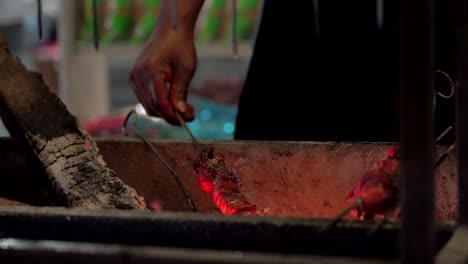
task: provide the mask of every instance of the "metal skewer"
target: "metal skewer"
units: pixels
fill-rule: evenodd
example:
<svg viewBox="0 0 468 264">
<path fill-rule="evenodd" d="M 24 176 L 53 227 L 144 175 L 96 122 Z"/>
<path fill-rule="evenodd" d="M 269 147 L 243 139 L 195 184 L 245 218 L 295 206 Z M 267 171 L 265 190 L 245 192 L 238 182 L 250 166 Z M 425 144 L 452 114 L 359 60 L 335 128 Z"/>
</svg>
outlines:
<svg viewBox="0 0 468 264">
<path fill-rule="evenodd" d="M 448 128 L 441 133 L 437 139 L 436 138 L 435 145 L 436 145 L 450 132 L 453 128 L 454 127 L 450 126 Z"/>
<path fill-rule="evenodd" d="M 336 217 L 329 223 L 322 228 L 321 228 L 319 232 L 321 233 L 326 231 L 333 227 L 334 226 L 339 222 L 340 222 L 342 218 L 343 218 L 347 215 L 353 210 L 363 205 L 363 201 L 362 199 L 358 199 L 355 203 L 344 210 Z"/>
<path fill-rule="evenodd" d="M 43 36 L 42 16 L 42 0 L 37 0 L 37 18 L 38 28 L 39 40 L 42 40 Z"/>
<path fill-rule="evenodd" d="M 92 3 L 93 24 L 93 41 L 96 52 L 99 48 L 99 37 L 100 39 L 99 32 L 98 14 L 97 1 L 98 0 L 93 0 Z"/>
<path fill-rule="evenodd" d="M 381 229 L 384 223 L 395 213 L 396 209 L 396 207 L 390 210 L 385 214 L 383 218 L 379 219 L 367 233 L 367 236 L 371 236 L 377 232 L 377 231 Z"/>
<path fill-rule="evenodd" d="M 434 166 L 434 170 L 438 168 L 446 159 L 448 157 L 455 147 L 455 143 L 451 145 L 450 145 L 446 151 L 438 158 Z"/>
<path fill-rule="evenodd" d="M 182 118 L 178 112 L 176 112 L 176 116 L 178 120 L 185 130 L 186 130 L 190 137 L 194 145 L 196 145 L 198 147 L 202 147 L 201 145 L 195 137 L 191 131 L 186 124 L 185 120 Z"/>
<path fill-rule="evenodd" d="M 238 49 L 238 45 L 237 26 L 237 0 L 232 0 L 232 39 L 233 57 L 235 60 L 239 59 Z"/>
<path fill-rule="evenodd" d="M 192 211 L 196 212 L 196 208 L 189 194 L 184 187 L 180 178 L 173 168 L 169 165 L 159 152 L 142 132 L 138 130 L 136 123 L 138 113 L 134 110 L 131 110 L 125 119 L 123 126 L 123 130 L 125 134 L 129 134 L 127 132 L 126 126 L 129 119 L 133 114 L 132 122 L 132 126 L 133 126 L 138 137 L 140 137 L 150 148 L 155 155 L 163 164 L 169 171 L 174 177 L 178 185 L 185 197 L 188 203 L 192 210 Z"/>
</svg>

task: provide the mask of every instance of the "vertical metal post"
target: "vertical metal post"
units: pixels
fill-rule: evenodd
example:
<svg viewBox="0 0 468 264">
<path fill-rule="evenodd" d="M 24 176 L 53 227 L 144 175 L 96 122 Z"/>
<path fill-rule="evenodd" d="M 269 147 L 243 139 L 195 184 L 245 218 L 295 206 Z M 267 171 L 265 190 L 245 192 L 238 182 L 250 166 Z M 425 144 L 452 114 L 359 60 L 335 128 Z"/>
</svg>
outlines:
<svg viewBox="0 0 468 264">
<path fill-rule="evenodd" d="M 455 0 L 455 8 L 457 44 L 457 78 L 455 86 L 456 86 L 456 140 L 457 166 L 457 170 L 459 181 L 459 223 L 462 225 L 468 225 L 468 20 L 467 13 L 468 5 L 466 0 Z"/>
<path fill-rule="evenodd" d="M 41 0 L 37 0 L 37 18 L 38 30 L 39 40 L 42 40 L 43 36 L 42 13 L 42 2 Z"/>
<path fill-rule="evenodd" d="M 319 0 L 313 0 L 314 16 L 315 32 L 317 37 L 321 36 L 320 35 L 320 11 Z"/>
<path fill-rule="evenodd" d="M 237 26 L 237 8 L 238 8 L 237 4 L 237 0 L 232 0 L 232 42 L 233 54 L 233 58 L 237 60 L 239 58 L 238 49 L 238 45 Z"/>
<path fill-rule="evenodd" d="M 92 3 L 93 24 L 93 42 L 96 52 L 99 48 L 100 36 L 99 32 L 98 9 L 97 4 L 97 0 L 93 0 Z"/>
<path fill-rule="evenodd" d="M 402 207 L 401 256 L 402 263 L 433 263 L 434 253 L 434 241 L 433 164 L 433 116 L 434 56 L 434 0 L 400 0 L 400 19 L 401 59 L 400 63 L 401 75 L 400 91 L 401 131 L 401 203 Z"/>
<path fill-rule="evenodd" d="M 377 26 L 379 30 L 382 30 L 384 21 L 384 0 L 376 0 L 376 20 Z"/>
</svg>

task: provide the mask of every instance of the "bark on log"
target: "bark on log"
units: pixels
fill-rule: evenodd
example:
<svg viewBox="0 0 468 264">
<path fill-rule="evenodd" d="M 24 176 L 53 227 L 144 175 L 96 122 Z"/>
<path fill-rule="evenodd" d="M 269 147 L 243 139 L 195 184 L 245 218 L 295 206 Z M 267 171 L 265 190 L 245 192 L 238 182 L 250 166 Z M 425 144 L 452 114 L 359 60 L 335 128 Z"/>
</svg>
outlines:
<svg viewBox="0 0 468 264">
<path fill-rule="evenodd" d="M 13 57 L 9 51 L 5 40 L 0 34 L 0 114 L 11 135 L 21 144 L 35 154 L 45 170 L 55 195 L 63 205 L 70 207 L 96 208 L 147 209 L 144 199 L 137 194 L 135 190 L 121 181 L 112 170 L 108 168 L 99 151 L 97 146 L 75 117 L 69 113 L 66 107 L 57 96 L 49 91 L 40 74 L 28 71 L 18 58 Z"/>
</svg>

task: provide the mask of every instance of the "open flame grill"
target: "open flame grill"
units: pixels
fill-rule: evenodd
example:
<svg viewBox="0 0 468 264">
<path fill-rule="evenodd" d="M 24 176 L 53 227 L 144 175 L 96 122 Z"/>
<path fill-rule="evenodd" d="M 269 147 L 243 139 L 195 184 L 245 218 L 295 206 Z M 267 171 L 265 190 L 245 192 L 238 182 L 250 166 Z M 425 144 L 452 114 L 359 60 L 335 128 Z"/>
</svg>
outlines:
<svg viewBox="0 0 468 264">
<path fill-rule="evenodd" d="M 241 180 L 241 191 L 250 201 L 258 206 L 259 216 L 223 216 L 209 198 L 200 188 L 191 162 L 199 153 L 189 142 L 154 142 L 154 145 L 176 170 L 198 209 L 196 215 L 192 212 L 174 178 L 143 141 L 124 137 L 123 139 L 97 140 L 100 150 L 108 164 L 124 181 L 135 188 L 150 205 L 157 203 L 161 212 L 154 213 L 118 211 L 93 211 L 73 209 L 24 207 L 5 207 L 0 210 L 0 238 L 0 249 L 6 257 L 16 257 L 45 256 L 59 259 L 65 256 L 77 255 L 90 261 L 103 258 L 113 260 L 119 256 L 128 254 L 138 259 L 143 256 L 149 259 L 169 261 L 165 253 L 149 256 L 144 255 L 138 247 L 147 246 L 163 252 L 167 249 L 187 248 L 197 257 L 200 250 L 207 250 L 223 259 L 229 260 L 233 255 L 224 252 L 240 251 L 249 254 L 261 253 L 264 260 L 273 261 L 268 257 L 284 254 L 300 255 L 305 257 L 304 262 L 312 261 L 314 255 L 325 255 L 394 261 L 398 256 L 399 222 L 386 222 L 374 235 L 367 234 L 376 221 L 344 221 L 325 231 L 321 230 L 334 217 L 349 205 L 346 195 L 359 178 L 386 155 L 387 144 L 370 144 L 266 142 L 204 142 L 225 154 L 226 159 Z M 31 179 L 39 178 L 38 171 L 30 168 L 21 153 L 12 140 L 4 139 L 0 141 L 1 156 L 0 169 L 8 174 L 1 177 L 0 191 L 7 198 L 35 205 L 48 206 L 46 197 L 42 196 L 40 185 L 26 184 L 29 189 L 27 195 L 22 191 L 25 184 Z M 454 156 L 450 155 L 435 173 L 438 229 L 437 234 L 437 249 L 441 248 L 453 234 L 455 226 L 450 222 L 456 219 L 457 210 L 455 164 Z M 90 242 L 96 249 L 92 254 L 86 251 Z M 178 259 L 180 252 L 176 250 L 169 259 Z M 236 263 L 256 261 L 247 257 Z M 436 152 L 441 153 L 447 148 L 441 146 Z M 57 248 L 64 247 L 64 251 L 57 254 Z M 106 254 L 111 249 L 116 250 L 114 254 Z M 283 263 L 294 260 L 286 257 Z M 38 240 L 55 241 L 38 243 Z M 145 263 L 134 260 L 128 263 Z M 201 257 L 204 263 L 211 263 Z"/>
<path fill-rule="evenodd" d="M 18 142 L 26 144 L 38 155 L 33 163 L 8 140 L 2 140 L 0 167 L 0 195 L 26 204 L 44 206 L 61 198 L 44 196 L 43 188 L 44 170 L 37 165 L 50 166 L 47 172 L 59 196 L 64 196 L 68 206 L 77 205 L 88 208 L 144 208 L 145 204 L 140 195 L 158 212 L 72 209 L 19 206 L 0 208 L 0 257 L 7 263 L 23 263 L 31 260 L 50 263 L 196 263 L 310 263 L 327 261 L 331 263 L 394 263 L 398 258 L 404 263 L 433 263 L 435 252 L 440 263 L 467 263 L 466 251 L 468 212 L 466 193 L 468 189 L 468 136 L 468 75 L 468 22 L 466 1 L 453 1 L 459 49 L 457 53 L 458 71 L 456 86 L 457 106 L 457 163 L 452 155 L 434 172 L 432 163 L 434 59 L 434 0 L 400 0 L 401 30 L 401 109 L 401 223 L 387 221 L 376 232 L 368 233 L 375 226 L 373 221 L 342 221 L 327 229 L 322 228 L 348 205 L 344 197 L 363 174 L 384 158 L 386 144 L 228 142 L 206 143 L 221 152 L 240 178 L 242 194 L 258 208 L 259 216 L 221 216 L 212 202 L 199 188 L 191 164 L 198 154 L 188 142 L 161 142 L 155 143 L 181 177 L 198 210 L 196 214 L 192 213 L 179 188 L 162 164 L 151 155 L 143 142 L 129 139 L 100 141 L 99 146 L 109 166 L 119 174 L 117 179 L 100 157 L 94 144 L 64 107 L 48 94 L 41 80 L 24 69 L 9 53 L 4 40 L 0 38 L 1 65 L 23 80 L 16 88 L 8 75 L 3 74 L 0 85 L 0 114 Z M 57 162 L 65 148 L 68 156 L 85 155 L 87 166 L 78 168 Z M 88 171 L 100 183 L 79 189 L 88 176 Z M 32 108 L 49 127 L 38 125 L 37 119 L 29 116 Z M 69 183 L 61 174 L 64 170 L 74 177 Z M 58 155 L 48 164 L 49 153 Z M 66 197 L 69 190 L 78 190 L 70 197 Z M 42 107 L 46 101 L 55 108 Z M 439 154 L 447 148 L 437 147 Z M 450 223 L 458 219 L 458 227 Z M 47 118 L 52 111 L 55 119 Z"/>
</svg>

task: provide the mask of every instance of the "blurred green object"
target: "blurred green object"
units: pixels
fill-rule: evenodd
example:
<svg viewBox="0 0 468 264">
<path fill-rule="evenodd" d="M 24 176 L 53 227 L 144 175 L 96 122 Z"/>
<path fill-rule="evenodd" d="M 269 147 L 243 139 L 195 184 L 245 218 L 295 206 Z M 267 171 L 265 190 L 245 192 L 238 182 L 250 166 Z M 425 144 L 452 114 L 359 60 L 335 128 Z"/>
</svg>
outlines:
<svg viewBox="0 0 468 264">
<path fill-rule="evenodd" d="M 216 40 L 220 37 L 221 32 L 223 28 L 226 3 L 226 0 L 213 0 L 208 12 L 206 21 L 202 29 L 198 38 L 199 42 L 208 42 Z"/>
<path fill-rule="evenodd" d="M 133 24 L 132 0 L 107 0 L 107 7 L 109 11 L 105 25 L 110 25 L 105 30 L 105 34 L 103 35 L 102 42 L 105 45 L 112 43 L 117 41 L 126 40 L 131 37 Z"/>
<path fill-rule="evenodd" d="M 137 22 L 136 20 L 136 25 L 131 39 L 131 43 L 136 44 L 141 44 L 145 42 L 149 37 L 157 21 L 157 17 L 160 11 L 160 0 L 141 0 L 143 3 L 143 14 L 141 18 Z"/>
<path fill-rule="evenodd" d="M 259 6 L 259 0 L 238 0 L 238 9 L 237 16 L 238 14 L 237 25 L 237 35 L 239 40 L 247 40 L 251 38 L 256 23 L 258 10 Z M 228 26 L 226 33 L 223 40 L 226 42 L 232 40 L 232 16 L 230 22 Z"/>
<path fill-rule="evenodd" d="M 83 3 L 84 19 L 84 23 L 82 26 L 79 36 L 79 41 L 84 42 L 91 42 L 92 38 L 93 38 L 94 28 L 94 22 L 92 10 L 92 4 L 93 0 L 84 0 Z M 98 10 L 103 10 L 104 2 L 103 0 L 96 0 L 96 5 L 97 3 Z M 102 26 L 102 17 L 97 18 L 99 19 L 98 23 Z"/>
</svg>

